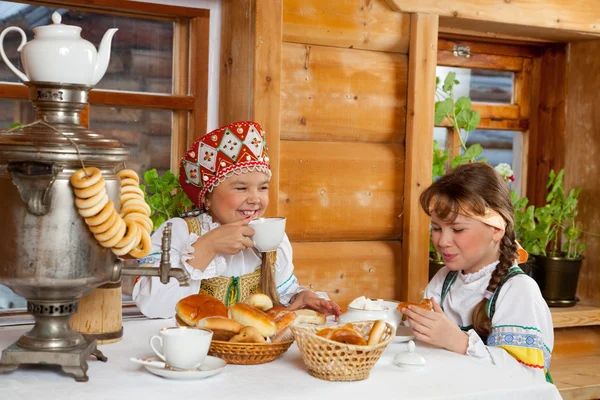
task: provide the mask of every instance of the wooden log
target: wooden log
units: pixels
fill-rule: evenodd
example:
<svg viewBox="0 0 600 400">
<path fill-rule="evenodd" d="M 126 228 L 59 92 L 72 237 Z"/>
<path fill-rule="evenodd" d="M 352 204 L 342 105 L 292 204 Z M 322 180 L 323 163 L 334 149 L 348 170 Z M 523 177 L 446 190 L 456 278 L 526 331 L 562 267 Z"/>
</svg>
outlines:
<svg viewBox="0 0 600 400">
<path fill-rule="evenodd" d="M 398 287 L 395 283 L 398 272 L 397 267 L 400 261 L 401 245 L 399 241 L 363 241 L 361 242 L 292 242 L 295 272 L 300 284 L 316 291 L 324 291 L 346 311 L 348 304 L 355 298 L 361 296 L 390 300 L 399 299 Z"/>
<path fill-rule="evenodd" d="M 122 299 L 121 282 L 116 283 L 109 283 L 98 288 L 80 299 L 77 313 L 72 316 L 70 320 L 70 326 L 75 330 L 81 333 L 88 339 L 96 339 L 99 344 L 107 344 L 116 342 L 121 340 L 123 334 L 122 319 Z"/>
<path fill-rule="evenodd" d="M 281 180 L 279 188 L 279 213 L 288 218 L 286 230 L 291 239 L 296 241 L 379 240 L 399 240 L 401 231 L 402 202 L 404 173 L 403 167 L 404 149 L 402 145 L 355 143 L 288 141 L 281 141 Z"/>
<path fill-rule="evenodd" d="M 371 1 L 357 0 L 330 2 L 324 2 L 320 0 L 285 0 L 283 10 L 283 40 L 289 42 L 381 51 L 402 53 L 406 54 L 408 50 L 410 23 L 410 15 L 392 11 L 384 0 L 375 0 Z"/>
<path fill-rule="evenodd" d="M 398 143 L 404 140 L 406 108 L 407 58 L 404 54 L 396 54 L 284 43 L 282 48 L 281 89 L 281 138 L 289 140 L 301 140 L 391 142 Z"/>
</svg>

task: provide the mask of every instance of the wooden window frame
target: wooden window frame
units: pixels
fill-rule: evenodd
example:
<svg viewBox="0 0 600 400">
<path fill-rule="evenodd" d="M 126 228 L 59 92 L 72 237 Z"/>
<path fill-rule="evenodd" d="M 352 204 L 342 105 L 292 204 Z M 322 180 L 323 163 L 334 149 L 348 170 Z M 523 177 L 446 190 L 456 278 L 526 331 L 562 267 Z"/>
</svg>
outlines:
<svg viewBox="0 0 600 400">
<path fill-rule="evenodd" d="M 171 94 L 148 93 L 95 89 L 90 92 L 89 101 L 91 105 L 168 110 L 173 112 L 170 163 L 171 171 L 177 171 L 179 160 L 194 140 L 207 131 L 208 89 L 208 68 L 209 28 L 210 10 L 150 3 L 115 0 L 63 0 L 43 1 L 10 0 L 19 3 L 49 7 L 58 7 L 123 16 L 170 21 L 174 23 L 173 54 L 173 89 Z M 28 88 L 22 84 L 0 82 L 0 98 L 7 98 L 17 100 L 28 100 Z M 83 125 L 89 126 L 89 106 L 82 112 L 81 119 Z"/>
<path fill-rule="evenodd" d="M 536 78 L 539 74 L 542 51 L 542 47 L 480 41 L 440 35 L 438 40 L 437 65 L 445 67 L 473 68 L 513 72 L 513 104 L 506 104 L 473 102 L 473 109 L 479 111 L 481 119 L 477 129 L 518 131 L 523 133 L 523 148 L 521 166 L 521 182 L 519 182 L 521 193 L 525 194 L 527 189 L 527 166 L 530 135 L 530 127 L 535 123 L 536 115 L 532 110 L 536 98 L 535 94 Z M 436 127 L 447 127 L 446 147 L 450 152 L 450 158 L 460 154 L 460 145 L 458 135 L 450 126 L 449 122 L 445 121 Z M 454 46 L 468 46 L 472 55 L 468 58 L 453 55 Z"/>
</svg>

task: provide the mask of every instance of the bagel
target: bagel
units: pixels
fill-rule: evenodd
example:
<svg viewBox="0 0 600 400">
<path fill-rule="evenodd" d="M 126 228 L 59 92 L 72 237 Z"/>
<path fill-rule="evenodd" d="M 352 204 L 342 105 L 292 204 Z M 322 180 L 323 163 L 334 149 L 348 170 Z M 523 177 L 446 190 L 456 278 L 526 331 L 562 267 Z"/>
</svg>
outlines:
<svg viewBox="0 0 600 400">
<path fill-rule="evenodd" d="M 123 220 L 117 219 L 115 222 L 109 229 L 104 232 L 94 234 L 94 237 L 100 242 L 105 242 L 115 237 L 121 228 L 121 225 L 125 225 L 124 224 Z M 109 246 L 107 247 L 111 247 L 113 246 Z"/>
<path fill-rule="evenodd" d="M 135 171 L 129 169 L 125 169 L 118 172 L 117 171 L 117 175 L 121 180 L 129 178 L 134 179 L 139 185 L 139 177 Z"/>
<path fill-rule="evenodd" d="M 142 198 L 144 197 L 144 193 L 139 187 L 135 186 L 126 186 L 121 188 L 121 194 L 131 193 L 135 193 L 139 194 Z"/>
<path fill-rule="evenodd" d="M 101 191 L 96 194 L 88 198 L 82 198 L 78 197 L 75 199 L 75 203 L 78 209 L 85 209 L 90 208 L 94 206 L 99 203 L 106 194 L 106 192 L 105 191 Z"/>
<path fill-rule="evenodd" d="M 149 205 L 142 199 L 130 199 L 121 204 L 121 210 L 122 210 L 129 207 L 135 206 L 142 207 L 145 212 L 144 213 L 144 214 L 149 215 L 151 214 L 151 209 Z"/>
<path fill-rule="evenodd" d="M 138 187 L 139 183 L 140 182 L 136 180 L 131 178 L 126 178 L 121 180 L 120 185 L 121 187 L 128 186 L 133 186 Z"/>
<path fill-rule="evenodd" d="M 115 210 L 114 208 L 114 204 L 110 199 L 102 210 L 97 214 L 93 216 L 84 219 L 86 223 L 90 228 L 98 226 L 102 224 L 109 219 Z M 104 231 L 99 231 L 102 232 Z"/>
<path fill-rule="evenodd" d="M 87 188 L 99 182 L 102 178 L 102 173 L 98 168 L 94 167 L 86 167 L 88 168 L 78 170 L 70 177 L 70 182 L 73 187 L 77 189 L 82 189 Z"/>
<path fill-rule="evenodd" d="M 127 232 L 121 241 L 115 246 L 111 248 L 114 254 L 118 256 L 122 256 L 126 255 L 139 244 L 141 240 L 142 230 L 136 222 L 129 220 L 131 221 L 126 221 L 127 228 Z M 123 246 L 118 246 L 123 243 Z"/>
<path fill-rule="evenodd" d="M 153 229 L 153 224 L 149 217 L 139 213 L 132 213 L 125 215 L 123 218 L 124 220 L 131 219 L 137 222 L 150 234 L 152 233 Z"/>
<path fill-rule="evenodd" d="M 133 257 L 138 259 L 144 257 L 150 253 L 152 246 L 150 234 L 145 230 L 141 229 L 141 240 L 139 245 L 131 250 L 129 254 Z"/>
<path fill-rule="evenodd" d="M 87 208 L 79 209 L 79 213 L 82 217 L 86 218 L 87 217 L 91 217 L 99 213 L 105 206 L 108 202 L 109 201 L 108 197 L 106 193 L 103 193 L 103 197 L 96 204 L 91 207 Z"/>
<path fill-rule="evenodd" d="M 122 219 L 117 219 L 117 224 L 119 224 L 119 228 L 116 234 L 111 238 L 105 241 L 101 241 L 100 243 L 103 247 L 110 248 L 114 246 L 122 239 L 125 234 L 126 226 Z"/>
<path fill-rule="evenodd" d="M 74 189 L 74 193 L 76 197 L 81 198 L 88 198 L 93 196 L 97 194 L 98 193 L 102 192 L 105 187 L 106 183 L 104 179 L 100 179 L 98 182 L 86 188 L 80 189 Z"/>
<path fill-rule="evenodd" d="M 139 193 L 134 193 L 133 192 L 129 193 L 121 194 L 120 198 L 121 204 L 123 204 L 129 200 L 135 199 L 138 200 L 142 199 L 143 201 L 144 197 L 139 195 Z"/>
<path fill-rule="evenodd" d="M 117 212 L 114 209 L 114 205 L 113 208 L 109 217 L 103 222 L 99 225 L 95 226 L 89 226 L 89 229 L 91 233 L 98 234 L 103 233 L 107 231 L 114 225 L 115 225 L 117 217 L 119 216 Z"/>
</svg>

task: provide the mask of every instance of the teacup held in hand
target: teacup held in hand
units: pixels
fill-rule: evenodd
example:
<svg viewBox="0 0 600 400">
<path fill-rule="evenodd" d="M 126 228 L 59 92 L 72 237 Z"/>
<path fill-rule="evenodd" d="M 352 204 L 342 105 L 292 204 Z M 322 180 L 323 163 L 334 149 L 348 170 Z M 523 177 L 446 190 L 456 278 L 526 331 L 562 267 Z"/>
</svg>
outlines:
<svg viewBox="0 0 600 400">
<path fill-rule="evenodd" d="M 285 231 L 286 222 L 286 218 L 282 217 L 272 217 L 268 218 L 260 218 L 249 222 L 248 226 L 254 229 L 255 233 L 252 237 L 255 247 L 261 252 L 268 252 L 277 250 L 283 239 Z"/>
<path fill-rule="evenodd" d="M 160 329 L 159 335 L 150 337 L 150 344 L 154 352 L 168 365 L 174 368 L 188 370 L 196 370 L 201 366 L 207 356 L 213 333 L 211 330 L 193 327 L 172 327 Z M 155 339 L 160 340 L 162 353 L 158 351 L 154 344 Z"/>
</svg>

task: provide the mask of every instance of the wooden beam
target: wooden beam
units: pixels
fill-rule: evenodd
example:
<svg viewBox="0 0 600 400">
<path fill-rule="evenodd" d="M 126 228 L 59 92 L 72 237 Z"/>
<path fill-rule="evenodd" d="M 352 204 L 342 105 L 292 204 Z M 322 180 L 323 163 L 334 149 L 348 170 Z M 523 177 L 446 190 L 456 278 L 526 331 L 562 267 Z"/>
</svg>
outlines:
<svg viewBox="0 0 600 400">
<path fill-rule="evenodd" d="M 431 14 L 440 16 L 482 21 L 490 21 L 504 23 L 508 21 L 512 24 L 543 28 L 552 28 L 585 32 L 600 33 L 600 4 L 595 0 L 575 0 L 571 1 L 557 0 L 534 1 L 528 0 L 490 0 L 486 1 L 466 0 L 445 1 L 441 0 L 386 0 L 393 9 L 400 12 Z"/>
<path fill-rule="evenodd" d="M 422 298 L 428 279 L 429 218 L 420 207 L 419 198 L 422 191 L 432 182 L 432 157 L 435 91 L 437 55 L 438 16 L 417 14 L 411 17 L 411 31 L 409 52 L 408 91 L 407 112 L 406 149 L 402 249 L 402 262 L 399 273 L 399 299 L 413 301 Z"/>
<path fill-rule="evenodd" d="M 438 65 L 443 66 L 467 68 L 475 68 L 491 70 L 512 71 L 521 71 L 523 67 L 523 57 L 518 57 L 473 53 L 469 58 L 463 57 L 455 56 L 452 51 L 438 51 Z"/>
<path fill-rule="evenodd" d="M 206 9 L 168 5 L 164 5 L 153 3 L 147 3 L 135 1 L 111 0 L 36 0 L 32 1 L 24 0 L 14 0 L 17 2 L 31 4 L 36 4 L 48 7 L 56 7 L 76 9 L 87 11 L 96 10 L 100 9 L 112 13 L 120 11 L 142 16 L 155 17 L 162 19 L 167 19 L 171 17 L 187 18 L 202 17 L 207 17 L 210 10 Z"/>
<path fill-rule="evenodd" d="M 529 124 L 527 119 L 518 119 L 490 118 L 482 118 L 477 126 L 477 129 L 502 130 L 509 130 L 524 131 L 529 128 Z M 436 126 L 451 127 L 451 124 L 446 120 L 441 124 Z"/>
<path fill-rule="evenodd" d="M 577 305 L 573 307 L 561 308 L 554 307 L 550 309 L 551 311 L 554 328 L 559 328 L 581 326 L 600 326 L 600 307 L 596 306 Z"/>
<path fill-rule="evenodd" d="M 269 193 L 270 206 L 267 211 L 271 215 L 279 215 L 279 167 L 281 114 L 280 109 L 282 25 L 282 0 L 255 0 L 254 17 L 254 25 L 255 31 L 253 48 L 255 52 L 254 57 L 254 71 L 252 109 L 252 119 L 260 124 L 267 133 L 266 136 L 272 174 Z"/>
<path fill-rule="evenodd" d="M 191 22 L 191 45 L 190 68 L 190 94 L 193 96 L 194 102 L 191 119 L 190 133 L 186 149 L 195 140 L 204 135 L 207 131 L 208 89 L 208 83 L 209 35 L 209 16 L 194 18 Z"/>
<path fill-rule="evenodd" d="M 440 32 L 440 38 L 438 41 L 438 50 L 445 51 L 453 51 L 455 46 L 468 46 L 471 53 L 474 54 L 485 54 L 506 56 L 519 57 L 536 57 L 541 55 L 542 51 L 538 46 L 529 46 L 500 43 L 492 43 L 485 41 L 477 41 L 472 39 L 458 38 L 452 37 L 449 35 L 443 36 Z"/>
<path fill-rule="evenodd" d="M 174 28 L 173 47 L 173 93 L 177 95 L 187 95 L 190 91 L 190 58 L 191 54 L 190 47 L 190 21 L 181 21 L 176 23 Z M 170 168 L 173 173 L 179 174 L 179 163 L 188 147 L 190 122 L 189 124 L 189 111 L 180 110 L 173 112 L 172 120 L 172 128 L 171 143 Z"/>
</svg>

